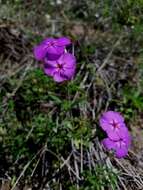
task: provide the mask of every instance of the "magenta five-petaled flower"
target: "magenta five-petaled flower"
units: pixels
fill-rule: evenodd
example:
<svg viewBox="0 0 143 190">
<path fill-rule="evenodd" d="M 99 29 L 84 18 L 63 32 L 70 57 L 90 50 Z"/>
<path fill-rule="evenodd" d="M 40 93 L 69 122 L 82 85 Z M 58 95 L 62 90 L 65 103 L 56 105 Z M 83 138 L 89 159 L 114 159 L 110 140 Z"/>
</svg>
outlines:
<svg viewBox="0 0 143 190">
<path fill-rule="evenodd" d="M 69 39 L 65 37 L 60 37 L 62 38 L 48 38 L 44 40 L 38 45 L 34 47 L 34 55 L 37 60 L 40 61 L 44 60 L 45 58 L 49 60 L 55 60 L 59 58 L 62 54 L 63 52 L 64 54 L 65 48 L 66 46 L 71 44 L 71 43 L 70 39 Z"/>
<path fill-rule="evenodd" d="M 115 151 L 115 154 L 117 158 L 121 158 L 127 155 L 129 147 L 131 143 L 131 138 L 127 128 L 125 124 L 124 119 L 121 115 L 120 113 L 112 111 L 108 111 L 104 113 L 103 114 L 100 119 L 100 125 L 105 132 L 106 132 L 108 137 L 103 140 L 102 142 L 106 149 L 111 150 L 111 149 Z"/>
<path fill-rule="evenodd" d="M 67 51 L 66 47 L 71 44 L 71 40 L 65 37 L 60 37 L 62 38 L 48 38 L 43 41 L 38 45 L 34 47 L 34 54 L 35 58 L 39 61 L 43 61 L 44 65 L 44 72 L 49 76 L 53 77 L 53 79 L 57 82 L 63 82 L 63 81 L 72 79 L 75 73 L 76 65 L 76 61 L 75 56 L 67 52 Z"/>
<path fill-rule="evenodd" d="M 102 143 L 106 149 L 115 151 L 115 156 L 118 158 L 122 158 L 126 156 L 127 155 L 130 144 L 131 141 L 130 136 L 125 137 L 127 138 L 122 139 L 122 138 L 117 141 L 113 140 L 112 140 L 109 138 L 107 138 L 103 139 Z"/>
<path fill-rule="evenodd" d="M 62 82 L 66 80 L 70 80 L 74 75 L 76 66 L 76 60 L 74 56 L 72 54 L 68 53 L 65 53 L 61 55 L 59 59 L 54 61 L 48 60 L 45 61 L 44 70 L 46 74 L 53 77 L 56 82 Z"/>
<path fill-rule="evenodd" d="M 108 112 L 103 113 L 102 117 L 100 119 L 100 125 L 104 131 L 107 131 L 105 132 L 109 135 L 108 136 L 115 140 L 118 140 L 119 138 L 118 132 L 119 133 L 124 133 L 125 127 L 124 118 L 117 112 L 112 111 L 108 111 Z"/>
</svg>

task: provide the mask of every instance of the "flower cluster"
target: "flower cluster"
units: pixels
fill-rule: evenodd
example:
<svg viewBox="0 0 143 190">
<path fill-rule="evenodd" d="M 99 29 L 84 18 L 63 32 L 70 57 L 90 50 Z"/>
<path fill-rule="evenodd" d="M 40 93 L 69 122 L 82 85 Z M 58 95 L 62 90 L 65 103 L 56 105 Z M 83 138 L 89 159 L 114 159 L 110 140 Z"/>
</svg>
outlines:
<svg viewBox="0 0 143 190">
<path fill-rule="evenodd" d="M 114 150 L 117 158 L 121 158 L 127 155 L 129 147 L 131 142 L 131 138 L 127 128 L 125 124 L 124 119 L 120 114 L 120 113 L 112 111 L 108 111 L 104 113 L 103 114 L 100 119 L 100 125 L 105 132 L 106 132 L 108 137 L 104 139 L 103 139 L 102 143 L 106 149 L 110 150 Z"/>
<path fill-rule="evenodd" d="M 75 73 L 76 65 L 76 60 L 75 56 L 68 52 L 67 51 L 67 46 L 71 45 L 71 40 L 65 37 L 60 37 L 62 38 L 48 38 L 44 40 L 39 44 L 34 47 L 34 54 L 35 58 L 39 61 L 42 61 L 44 64 L 44 72 L 49 76 L 53 77 L 53 79 L 57 82 L 61 82 L 72 79 Z M 103 139 L 102 143 L 106 149 L 110 150 L 114 150 L 115 154 L 117 158 L 121 158 L 127 155 L 128 151 L 131 141 L 130 135 L 124 121 L 124 118 L 117 112 L 112 111 L 108 111 L 104 113 L 103 114 L 100 119 L 100 125 L 102 128 L 107 134 L 107 138 Z"/>
<path fill-rule="evenodd" d="M 65 37 L 60 37 L 62 38 L 48 38 L 44 40 L 38 45 L 34 47 L 34 54 L 35 58 L 39 61 L 43 61 L 44 63 L 44 70 L 46 75 L 53 77 L 53 79 L 57 82 L 62 82 L 66 80 L 70 80 L 74 76 L 76 67 L 76 61 L 75 56 L 67 52 L 66 47 L 71 44 L 71 40 Z"/>
</svg>

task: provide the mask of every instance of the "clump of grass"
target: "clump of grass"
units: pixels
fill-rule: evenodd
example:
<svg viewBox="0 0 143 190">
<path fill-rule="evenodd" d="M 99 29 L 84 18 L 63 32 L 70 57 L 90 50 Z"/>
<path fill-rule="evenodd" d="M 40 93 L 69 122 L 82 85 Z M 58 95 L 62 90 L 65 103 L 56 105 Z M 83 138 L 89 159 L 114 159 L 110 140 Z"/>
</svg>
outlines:
<svg viewBox="0 0 143 190">
<path fill-rule="evenodd" d="M 91 171 L 87 170 L 88 171 L 84 171 L 83 176 L 83 184 L 82 182 L 79 189 L 82 190 L 96 190 L 107 189 L 116 190 L 117 188 L 117 173 L 113 172 L 112 169 L 107 168 L 107 166 L 104 166 L 96 165 L 95 169 Z M 74 187 L 70 187 L 70 190 L 75 190 L 78 188 Z"/>
<path fill-rule="evenodd" d="M 115 190 L 117 187 L 117 174 L 112 171 L 113 170 L 106 167 L 108 166 L 99 166 L 97 165 L 95 169 L 96 170 L 94 170 L 90 172 L 88 170 L 87 174 L 86 171 L 84 175 L 85 177 L 85 182 L 82 189 L 85 190 L 83 189 L 90 190 L 100 190 L 102 188 L 106 188 L 104 189 L 112 188 L 110 189 Z"/>
</svg>

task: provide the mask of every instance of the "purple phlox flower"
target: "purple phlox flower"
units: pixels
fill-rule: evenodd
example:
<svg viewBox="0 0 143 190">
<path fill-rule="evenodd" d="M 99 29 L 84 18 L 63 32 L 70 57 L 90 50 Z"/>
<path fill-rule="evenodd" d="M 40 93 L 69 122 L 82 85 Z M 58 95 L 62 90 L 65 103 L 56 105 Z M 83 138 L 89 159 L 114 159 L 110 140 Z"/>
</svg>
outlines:
<svg viewBox="0 0 143 190">
<path fill-rule="evenodd" d="M 120 115 L 120 113 L 112 111 L 108 111 L 104 113 L 103 114 L 100 119 L 100 125 L 105 132 L 106 130 L 107 135 L 112 139 L 117 140 L 119 139 L 120 134 L 122 134 L 126 133 L 126 126 L 124 122 L 124 118 Z"/>
<path fill-rule="evenodd" d="M 66 46 L 71 44 L 71 43 L 70 39 L 69 39 L 65 37 L 60 37 L 62 38 L 48 38 L 43 41 L 38 45 L 34 47 L 34 54 L 35 58 L 39 61 L 41 61 L 45 59 L 51 60 L 55 60 L 57 59 L 64 53 L 65 49 Z"/>
<path fill-rule="evenodd" d="M 125 124 L 124 124 L 117 130 L 112 129 L 114 130 L 110 130 L 106 131 L 107 134 L 110 139 L 118 141 L 116 140 L 119 140 L 121 138 L 127 138 L 125 137 L 129 135 L 129 134 L 128 130 Z"/>
<path fill-rule="evenodd" d="M 106 138 L 102 140 L 102 143 L 107 150 L 113 150 L 115 152 L 115 156 L 118 158 L 122 158 L 126 156 L 128 152 L 128 150 L 130 146 L 131 142 L 131 138 L 129 134 L 126 134 L 123 139 L 121 136 L 118 141 L 117 139 L 116 141 L 109 138 Z"/>
<path fill-rule="evenodd" d="M 69 80 L 74 76 L 76 67 L 76 60 L 74 56 L 72 54 L 68 53 L 63 53 L 58 60 L 53 61 L 47 60 L 45 60 L 44 66 L 44 70 L 47 75 L 52 76 L 55 81 L 57 82 L 61 82 L 67 80 Z"/>
<path fill-rule="evenodd" d="M 131 138 L 128 130 L 124 122 L 124 118 L 120 115 L 120 113 L 112 111 L 108 111 L 104 113 L 103 114 L 100 119 L 100 125 L 105 132 L 106 132 L 108 137 L 104 139 L 103 139 L 102 143 L 107 150 L 114 150 L 115 154 L 115 155 L 117 158 L 121 158 L 127 155 L 129 147 L 131 143 Z"/>
</svg>

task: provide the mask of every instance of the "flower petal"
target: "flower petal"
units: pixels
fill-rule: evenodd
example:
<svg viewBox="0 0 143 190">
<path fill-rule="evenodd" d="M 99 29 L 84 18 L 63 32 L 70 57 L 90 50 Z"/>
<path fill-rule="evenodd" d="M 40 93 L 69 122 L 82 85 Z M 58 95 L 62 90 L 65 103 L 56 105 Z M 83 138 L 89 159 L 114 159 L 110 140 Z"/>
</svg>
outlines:
<svg viewBox="0 0 143 190">
<path fill-rule="evenodd" d="M 106 132 L 109 138 L 115 141 L 117 141 L 117 140 L 126 138 L 129 134 L 128 130 L 124 123 L 123 122 L 123 126 L 119 128 L 116 129 L 115 127 L 115 129 L 109 128 L 106 130 Z"/>
<path fill-rule="evenodd" d="M 44 62 L 44 68 L 45 74 L 49 75 L 50 76 L 54 76 L 54 74 L 57 70 L 57 61 L 53 61 L 47 60 L 45 57 Z"/>
<path fill-rule="evenodd" d="M 116 145 L 115 142 L 108 138 L 106 138 L 102 140 L 102 143 L 106 149 L 110 150 L 113 149 L 115 150 L 116 149 Z"/>
<path fill-rule="evenodd" d="M 46 57 L 44 60 L 44 66 L 47 67 L 57 67 L 57 60 L 48 60 Z"/>
<path fill-rule="evenodd" d="M 60 37 L 62 38 L 57 39 L 57 44 L 58 42 L 57 46 L 66 46 L 71 44 L 71 40 L 70 39 L 65 37 Z"/>
<path fill-rule="evenodd" d="M 65 71 L 60 71 L 60 76 L 64 78 L 66 79 L 64 80 L 70 80 L 73 76 L 71 70 L 63 70 Z"/>
<path fill-rule="evenodd" d="M 34 54 L 35 58 L 39 61 L 43 59 L 45 58 L 43 57 L 45 57 L 47 52 L 47 48 L 50 42 L 54 41 L 54 38 L 47 38 L 45 39 L 38 45 L 34 47 Z"/>
<path fill-rule="evenodd" d="M 58 60 L 60 57 L 64 52 L 64 47 L 55 45 L 51 45 L 53 46 L 49 46 L 47 49 L 46 58 L 48 60 Z"/>
<path fill-rule="evenodd" d="M 64 66 L 64 68 L 72 68 L 76 66 L 76 60 L 75 56 L 69 53 L 64 53 L 62 57 L 61 55 L 61 61 L 65 63 Z"/>
<path fill-rule="evenodd" d="M 46 54 L 46 50 L 44 45 L 42 44 L 40 45 L 38 45 L 34 47 L 34 55 L 37 60 L 40 61 L 43 59 L 44 59 L 44 58 Z"/>
<path fill-rule="evenodd" d="M 121 139 L 122 138 L 123 139 L 129 137 L 129 132 L 127 128 L 128 127 L 124 127 L 120 128 L 120 129 L 118 133 Z"/>
<path fill-rule="evenodd" d="M 46 74 L 49 76 L 53 76 L 55 72 L 56 69 L 53 67 L 49 65 L 45 65 L 44 68 L 45 75 Z"/>
<path fill-rule="evenodd" d="M 61 55 L 62 54 L 54 53 L 46 53 L 45 59 L 50 61 L 54 61 L 59 59 Z"/>
<path fill-rule="evenodd" d="M 121 158 L 125 157 L 128 153 L 128 151 L 127 147 L 123 146 L 125 147 L 123 147 L 116 149 L 116 153 L 115 154 L 117 158 Z"/>
<path fill-rule="evenodd" d="M 60 55 L 64 52 L 64 47 L 60 47 L 56 45 L 54 46 L 53 44 L 51 47 L 50 45 L 47 49 L 47 53 L 50 54 L 52 54 L 55 55 L 53 54 Z"/>
<path fill-rule="evenodd" d="M 64 71 L 61 72 L 61 75 L 66 77 L 68 79 L 72 79 L 70 78 L 74 77 L 75 71 L 75 67 L 70 69 L 66 68 L 68 69 L 65 68 Z"/>
<path fill-rule="evenodd" d="M 109 122 L 105 116 L 104 115 L 100 118 L 99 122 L 101 127 L 104 131 L 106 131 L 112 127 L 110 123 L 109 125 Z"/>
<path fill-rule="evenodd" d="M 123 139 L 126 144 L 127 148 L 129 148 L 131 144 L 131 137 L 128 131 L 128 135 L 127 133 L 125 137 L 124 135 L 124 139 Z"/>
<path fill-rule="evenodd" d="M 104 113 L 103 112 L 103 117 L 108 121 L 109 121 L 110 124 L 114 119 L 115 123 L 117 121 L 119 123 L 125 122 L 124 121 L 124 119 L 119 112 L 112 111 L 108 111 Z"/>
<path fill-rule="evenodd" d="M 68 79 L 64 78 L 66 77 L 60 76 L 62 75 L 58 72 L 55 72 L 53 77 L 56 82 L 62 82 Z"/>
</svg>

